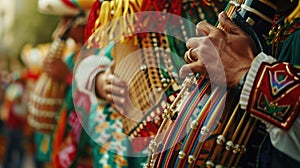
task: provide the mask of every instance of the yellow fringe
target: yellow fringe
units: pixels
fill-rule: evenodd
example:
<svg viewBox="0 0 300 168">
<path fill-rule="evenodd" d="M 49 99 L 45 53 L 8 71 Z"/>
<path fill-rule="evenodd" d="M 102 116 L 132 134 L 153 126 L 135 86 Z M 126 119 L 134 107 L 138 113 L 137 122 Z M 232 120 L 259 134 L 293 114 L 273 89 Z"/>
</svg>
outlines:
<svg viewBox="0 0 300 168">
<path fill-rule="evenodd" d="M 121 42 L 125 42 L 127 37 L 136 38 L 133 36 L 134 30 L 134 23 L 137 18 L 133 14 L 140 11 L 140 8 L 142 4 L 142 0 L 113 0 L 109 1 L 103 1 L 101 5 L 99 16 L 96 21 L 93 35 L 89 38 L 88 43 L 88 47 L 91 46 L 92 42 L 96 42 L 99 46 L 100 50 L 101 49 L 108 45 L 112 41 L 117 40 L 121 40 Z M 137 40 L 135 38 L 135 44 L 137 44 Z"/>
</svg>

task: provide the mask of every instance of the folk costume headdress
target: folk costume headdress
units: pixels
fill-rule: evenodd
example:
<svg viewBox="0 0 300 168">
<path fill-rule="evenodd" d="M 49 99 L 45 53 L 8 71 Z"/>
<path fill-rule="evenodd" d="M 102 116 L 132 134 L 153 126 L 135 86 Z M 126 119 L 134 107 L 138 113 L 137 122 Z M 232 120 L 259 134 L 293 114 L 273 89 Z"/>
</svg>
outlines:
<svg viewBox="0 0 300 168">
<path fill-rule="evenodd" d="M 38 8 L 41 13 L 53 15 L 68 16 L 68 15 L 73 16 L 77 14 L 80 10 L 84 10 L 88 11 L 91 7 L 94 1 L 95 0 L 39 0 L 38 3 Z"/>
</svg>

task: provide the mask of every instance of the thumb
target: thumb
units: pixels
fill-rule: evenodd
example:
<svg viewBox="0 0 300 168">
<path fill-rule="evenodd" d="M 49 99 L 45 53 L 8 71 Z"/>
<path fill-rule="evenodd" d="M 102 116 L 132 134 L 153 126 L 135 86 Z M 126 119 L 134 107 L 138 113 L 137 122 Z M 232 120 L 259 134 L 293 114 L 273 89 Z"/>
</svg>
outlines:
<svg viewBox="0 0 300 168">
<path fill-rule="evenodd" d="M 243 30 L 238 27 L 224 12 L 221 12 L 218 17 L 219 18 L 219 22 L 221 26 L 224 30 L 225 32 L 229 32 L 228 33 L 237 35 L 244 34 Z"/>
</svg>

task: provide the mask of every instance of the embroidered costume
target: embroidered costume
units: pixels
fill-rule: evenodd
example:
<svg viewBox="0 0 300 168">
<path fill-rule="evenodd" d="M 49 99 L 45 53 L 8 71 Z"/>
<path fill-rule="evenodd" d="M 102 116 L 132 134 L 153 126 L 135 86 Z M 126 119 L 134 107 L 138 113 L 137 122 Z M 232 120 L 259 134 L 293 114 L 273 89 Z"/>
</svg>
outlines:
<svg viewBox="0 0 300 168">
<path fill-rule="evenodd" d="M 265 141 L 270 141 L 275 151 L 265 154 L 264 154 L 266 158 L 278 157 L 276 161 L 274 158 L 271 162 L 275 164 L 276 162 L 281 165 L 291 166 L 295 166 L 300 163 L 300 146 L 299 139 L 300 135 L 299 130 L 300 126 L 299 103 L 300 99 L 299 95 L 300 91 L 299 78 L 300 53 L 299 46 L 300 42 L 299 19 L 300 21 L 299 15 L 300 3 L 296 1 L 296 8 L 288 15 L 275 18 L 276 23 L 270 33 L 271 54 L 273 57 L 268 56 L 264 53 L 260 53 L 253 62 L 250 70 L 248 73 L 242 92 L 240 100 L 241 107 L 249 112 L 254 116 L 262 120 L 267 126 L 267 131 L 269 132 L 269 136 Z M 291 159 L 290 161 L 286 160 L 286 161 L 278 159 L 279 155 L 283 158 L 287 158 Z M 262 152 L 266 151 L 268 145 L 265 144 Z M 267 162 L 267 158 L 266 160 L 261 162 Z"/>
<path fill-rule="evenodd" d="M 206 20 L 212 23 L 216 22 L 218 12 L 225 7 L 226 2 L 215 1 L 211 2 L 205 1 L 201 2 L 187 1 L 133 1 L 111 1 L 95 2 L 89 17 L 86 34 L 91 35 L 87 42 L 87 48 L 96 47 L 100 50 L 93 50 L 92 55 L 83 58 L 76 69 L 75 78 L 77 84 L 78 90 L 88 93 L 93 93 L 90 98 L 94 103 L 89 114 L 89 120 L 87 126 L 92 139 L 92 146 L 94 158 L 94 166 L 99 167 L 109 165 L 112 167 L 134 167 L 144 165 L 147 161 L 147 148 L 151 138 L 155 135 L 159 127 L 161 120 L 161 114 L 166 105 L 170 103 L 178 91 L 177 74 L 179 69 L 184 63 L 182 58 L 187 49 L 184 41 L 195 33 L 192 27 L 201 20 Z M 144 119 L 137 122 L 132 121 L 113 108 L 108 102 L 100 97 L 96 97 L 95 88 L 95 78 L 97 74 L 105 71 L 112 63 L 113 60 L 116 65 L 115 72 L 122 80 L 134 82 L 131 94 L 133 98 L 145 96 L 145 99 L 141 98 L 142 102 L 137 101 L 135 105 L 141 109 L 149 109 L 149 102 L 147 99 L 148 93 L 139 92 L 139 90 L 147 90 L 154 86 L 160 89 L 165 94 L 166 98 L 155 106 Z M 165 17 L 160 13 L 154 13 L 146 15 L 131 16 L 134 12 L 157 11 L 168 12 L 187 19 L 191 25 L 175 22 L 179 20 L 174 19 L 173 25 L 167 22 L 172 21 L 171 16 L 161 23 L 157 21 Z M 132 54 L 128 50 L 133 52 L 140 49 L 143 56 L 141 59 L 144 64 L 140 65 L 129 58 L 128 62 L 122 64 L 128 54 Z M 121 20 L 116 23 L 112 21 L 126 14 L 130 15 L 128 23 L 135 23 L 135 27 Z M 129 79 L 125 77 L 133 71 L 135 67 L 142 70 L 137 72 L 138 77 Z M 145 86 L 143 82 L 138 82 L 143 78 L 145 74 L 150 76 L 149 86 Z M 134 59 L 138 60 L 140 59 L 137 55 Z M 115 25 L 120 25 L 117 30 Z M 151 51 L 147 54 L 147 49 Z M 139 31 L 143 29 L 148 31 Z M 123 60 L 118 57 L 124 57 Z"/>
</svg>

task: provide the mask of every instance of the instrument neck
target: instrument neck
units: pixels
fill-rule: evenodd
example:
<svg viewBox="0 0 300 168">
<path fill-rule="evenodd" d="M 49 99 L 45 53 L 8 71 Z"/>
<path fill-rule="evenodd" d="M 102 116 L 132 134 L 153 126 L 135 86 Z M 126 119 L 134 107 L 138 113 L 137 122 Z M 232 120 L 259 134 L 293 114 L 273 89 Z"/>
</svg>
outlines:
<svg viewBox="0 0 300 168">
<path fill-rule="evenodd" d="M 52 43 L 48 53 L 47 57 L 59 58 L 63 58 L 62 57 L 66 43 L 65 40 L 63 40 L 59 38 L 55 39 Z"/>
</svg>

